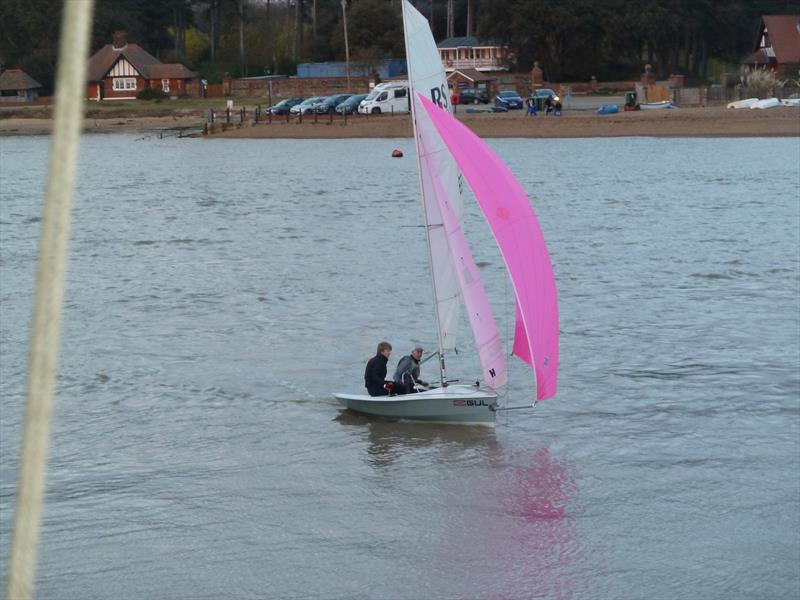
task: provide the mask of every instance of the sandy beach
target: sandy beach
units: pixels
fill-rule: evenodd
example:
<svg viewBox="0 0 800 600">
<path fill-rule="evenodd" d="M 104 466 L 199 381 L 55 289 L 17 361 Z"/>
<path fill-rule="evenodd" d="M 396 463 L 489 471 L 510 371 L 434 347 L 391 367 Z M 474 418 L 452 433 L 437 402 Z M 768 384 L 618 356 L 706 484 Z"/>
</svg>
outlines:
<svg viewBox="0 0 800 600">
<path fill-rule="evenodd" d="M 521 112 L 467 114 L 461 106 L 457 117 L 481 137 L 564 138 L 637 136 L 670 137 L 780 137 L 800 136 L 800 107 L 783 107 L 766 110 L 733 110 L 720 107 L 626 112 L 602 116 L 590 111 L 567 111 L 560 117 L 546 116 L 527 117 Z M 411 122 L 408 116 L 376 116 L 348 118 L 346 123 L 337 115 L 332 121 L 326 116 L 304 118 L 302 125 L 295 119 L 287 123 L 284 117 L 276 117 L 271 124 L 263 122 L 257 124 L 248 119 L 242 124 L 231 124 L 224 128 L 218 121 L 208 138 L 320 139 L 333 138 L 390 138 L 411 136 Z M 171 116 L 152 116 L 128 115 L 109 118 L 86 118 L 84 124 L 85 133 L 146 132 L 198 133 L 203 127 L 202 115 L 182 112 Z M 0 120 L 0 135 L 33 135 L 50 133 L 51 119 L 13 117 Z"/>
</svg>

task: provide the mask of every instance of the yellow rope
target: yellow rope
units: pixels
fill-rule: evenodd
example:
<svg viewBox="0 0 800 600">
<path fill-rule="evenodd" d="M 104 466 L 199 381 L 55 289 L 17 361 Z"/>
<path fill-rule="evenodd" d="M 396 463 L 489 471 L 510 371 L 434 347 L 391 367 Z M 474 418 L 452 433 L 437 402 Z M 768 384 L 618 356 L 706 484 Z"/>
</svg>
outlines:
<svg viewBox="0 0 800 600">
<path fill-rule="evenodd" d="M 89 35 L 92 22 L 93 0 L 70 0 L 64 2 L 56 86 L 54 119 L 48 183 L 41 229 L 36 294 L 32 326 L 27 392 L 27 403 L 24 424 L 13 536 L 6 584 L 6 599 L 11 600 L 24 600 L 32 597 L 45 478 L 51 413 L 57 368 L 65 271 L 70 224 L 70 212 L 86 86 Z"/>
</svg>

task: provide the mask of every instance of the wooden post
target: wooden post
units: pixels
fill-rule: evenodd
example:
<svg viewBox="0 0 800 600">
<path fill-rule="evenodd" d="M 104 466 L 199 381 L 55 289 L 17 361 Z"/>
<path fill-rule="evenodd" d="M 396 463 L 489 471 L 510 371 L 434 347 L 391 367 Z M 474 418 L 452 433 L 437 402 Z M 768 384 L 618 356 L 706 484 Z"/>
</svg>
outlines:
<svg viewBox="0 0 800 600">
<path fill-rule="evenodd" d="M 226 123 L 229 124 L 230 124 L 230 108 L 226 108 Z"/>
</svg>

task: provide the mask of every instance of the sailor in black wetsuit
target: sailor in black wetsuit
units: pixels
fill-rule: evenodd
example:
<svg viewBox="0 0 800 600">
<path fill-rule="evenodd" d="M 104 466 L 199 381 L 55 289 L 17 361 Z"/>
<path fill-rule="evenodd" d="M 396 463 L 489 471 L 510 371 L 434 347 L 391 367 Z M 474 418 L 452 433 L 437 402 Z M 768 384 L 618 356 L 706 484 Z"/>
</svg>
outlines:
<svg viewBox="0 0 800 600">
<path fill-rule="evenodd" d="M 388 360 L 392 350 L 392 346 L 387 342 L 382 342 L 378 344 L 376 355 L 369 360 L 366 366 L 364 377 L 366 387 L 370 396 L 378 396 L 389 395 L 389 391 L 384 386 L 386 379 Z"/>
</svg>

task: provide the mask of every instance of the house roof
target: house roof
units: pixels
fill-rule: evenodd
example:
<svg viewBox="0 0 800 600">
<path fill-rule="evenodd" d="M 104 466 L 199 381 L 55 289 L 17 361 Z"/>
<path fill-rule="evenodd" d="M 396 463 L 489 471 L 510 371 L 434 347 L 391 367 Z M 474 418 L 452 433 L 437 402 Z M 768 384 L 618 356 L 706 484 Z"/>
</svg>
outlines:
<svg viewBox="0 0 800 600">
<path fill-rule="evenodd" d="M 463 37 L 453 37 L 442 40 L 437 44 L 437 48 L 443 49 L 448 48 L 477 47 L 491 47 L 502 46 L 502 44 L 488 40 L 480 40 L 474 36 L 467 36 Z"/>
<path fill-rule="evenodd" d="M 750 65 L 766 65 L 770 64 L 771 60 L 764 48 L 760 48 L 751 54 L 742 61 L 743 64 Z"/>
<path fill-rule="evenodd" d="M 775 58 L 778 63 L 800 63 L 800 15 L 769 15 L 762 16 L 763 24 L 767 31 L 769 41 L 775 53 Z"/>
<path fill-rule="evenodd" d="M 112 44 L 107 44 L 97 52 L 89 59 L 88 72 L 88 82 L 99 82 L 103 79 L 121 57 L 123 57 L 134 66 L 139 73 L 146 79 L 174 78 L 194 78 L 198 76 L 196 72 L 190 70 L 180 63 L 164 64 L 137 44 L 133 43 L 127 43 L 119 49 Z"/>
<path fill-rule="evenodd" d="M 162 78 L 187 79 L 198 77 L 197 73 L 189 69 L 182 64 L 178 63 L 162 63 L 150 66 L 150 76 L 155 79 Z"/>
<path fill-rule="evenodd" d="M 0 74 L 0 90 L 26 90 L 44 87 L 26 73 L 20 69 L 9 69 Z"/>
<path fill-rule="evenodd" d="M 453 37 L 442 40 L 437 45 L 438 48 L 448 48 L 469 47 L 473 47 L 477 45 L 477 38 L 473 36 L 467 37 Z"/>
<path fill-rule="evenodd" d="M 466 68 L 455 70 L 446 77 L 449 79 L 457 74 L 475 83 L 490 81 L 494 79 L 473 68 Z"/>
</svg>

